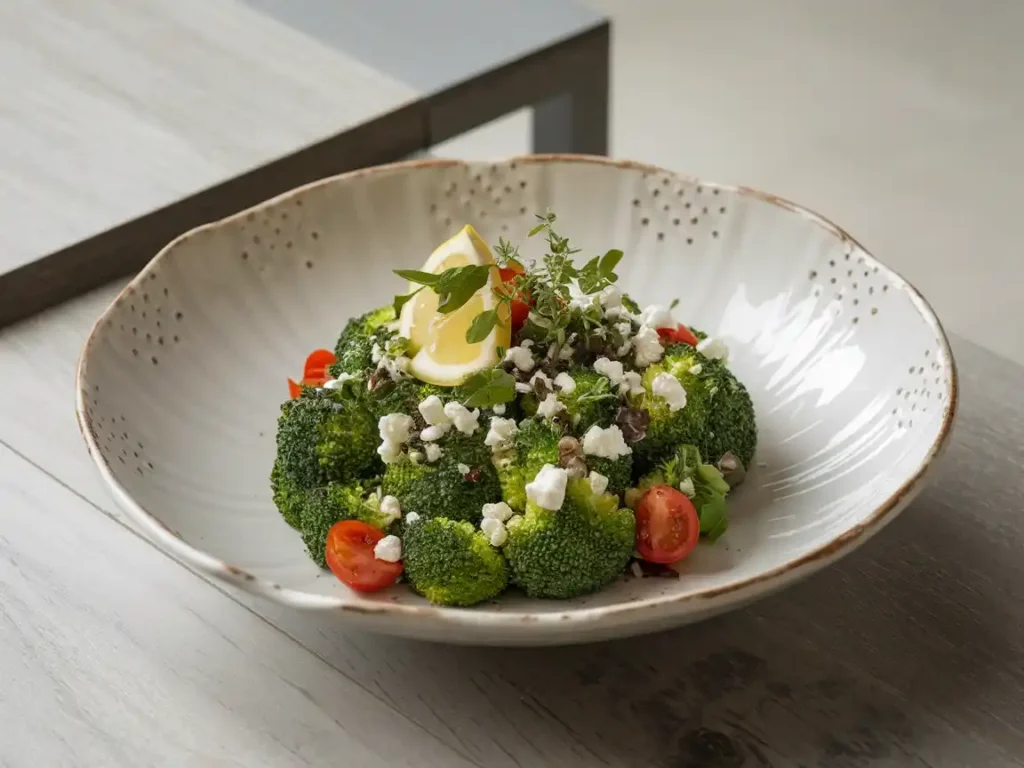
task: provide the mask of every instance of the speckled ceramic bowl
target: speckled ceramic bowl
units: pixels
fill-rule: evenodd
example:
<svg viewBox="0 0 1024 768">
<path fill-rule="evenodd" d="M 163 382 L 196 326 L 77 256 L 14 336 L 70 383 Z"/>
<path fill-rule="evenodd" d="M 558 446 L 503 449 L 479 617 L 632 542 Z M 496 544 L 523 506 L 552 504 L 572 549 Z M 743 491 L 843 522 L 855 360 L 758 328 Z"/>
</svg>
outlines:
<svg viewBox="0 0 1024 768">
<path fill-rule="evenodd" d="M 338 613 L 338 620 L 371 630 L 442 641 L 499 644 L 553 644 L 639 633 L 689 622 L 756 599 L 832 562 L 875 534 L 910 501 L 947 439 L 956 412 L 956 370 L 940 324 L 917 292 L 830 221 L 793 204 L 753 190 L 716 185 L 633 163 L 581 157 L 535 156 L 488 164 L 427 160 L 369 169 L 318 182 L 188 233 L 166 246 L 101 317 L 86 344 L 79 371 L 77 411 L 89 450 L 115 497 L 156 543 L 201 572 L 293 607 Z M 538 601 L 514 593 L 468 610 L 433 607 L 401 586 L 373 595 L 356 594 L 314 565 L 272 504 L 267 479 L 275 452 L 275 423 L 288 376 L 297 375 L 305 354 L 315 347 L 331 347 L 347 318 L 388 301 L 398 286 L 390 270 L 419 266 L 434 247 L 467 222 L 489 239 L 523 240 L 536 211 L 556 210 L 562 231 L 587 253 L 623 248 L 620 283 L 644 304 L 680 299 L 679 317 L 730 341 L 733 368 L 751 390 L 761 425 L 756 465 L 731 502 L 731 530 L 715 545 L 700 545 L 677 580 L 623 578 L 603 592 L 567 601 Z"/>
</svg>

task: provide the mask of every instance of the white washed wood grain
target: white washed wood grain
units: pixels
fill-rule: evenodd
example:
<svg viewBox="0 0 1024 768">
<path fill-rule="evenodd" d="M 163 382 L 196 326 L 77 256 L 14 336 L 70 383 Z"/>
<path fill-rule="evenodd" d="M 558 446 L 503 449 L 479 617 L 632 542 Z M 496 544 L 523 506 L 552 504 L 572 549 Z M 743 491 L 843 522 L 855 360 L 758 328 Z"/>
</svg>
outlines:
<svg viewBox="0 0 1024 768">
<path fill-rule="evenodd" d="M 965 342 L 955 343 L 964 387 L 960 425 L 935 482 L 906 513 L 863 549 L 809 581 L 743 611 L 699 625 L 646 638 L 567 649 L 476 649 L 426 645 L 350 632 L 329 616 L 312 617 L 228 591 L 357 683 L 376 694 L 446 744 L 485 766 L 545 765 L 786 766 L 1024 766 L 1024 595 L 1016 588 L 1024 579 L 1020 445 L 1024 444 L 1024 402 L 1017 392 L 1023 369 Z M 74 360 L 90 325 L 113 293 L 109 288 L 0 334 L 0 361 L 11 396 L 0 399 L 0 437 L 111 515 L 119 514 L 92 473 L 71 414 Z"/>
<path fill-rule="evenodd" d="M 0 763 L 12 766 L 142 766 L 225 765 L 258 766 L 343 764 L 357 766 L 468 765 L 472 764 L 398 712 L 378 694 L 336 671 L 246 609 L 228 599 L 14 454 L 0 445 L 0 709 Z"/>
<path fill-rule="evenodd" d="M 137 0 L 127 3 L 116 0 L 6 0 L 0 4 L 0 158 L 0 272 L 80 240 L 416 99 L 416 91 L 340 52 L 234 0 Z"/>
</svg>

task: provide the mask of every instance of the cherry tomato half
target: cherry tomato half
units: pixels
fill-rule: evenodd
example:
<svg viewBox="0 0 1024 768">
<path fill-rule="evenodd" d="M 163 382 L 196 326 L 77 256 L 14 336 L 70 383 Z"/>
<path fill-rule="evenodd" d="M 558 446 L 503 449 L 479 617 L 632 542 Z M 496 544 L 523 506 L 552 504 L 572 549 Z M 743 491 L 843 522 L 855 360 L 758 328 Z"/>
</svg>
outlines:
<svg viewBox="0 0 1024 768">
<path fill-rule="evenodd" d="M 668 485 L 659 485 L 646 490 L 636 507 L 636 550 L 643 559 L 653 563 L 670 564 L 682 560 L 694 549 L 699 537 L 699 518 L 691 501 L 680 491 Z"/>
<path fill-rule="evenodd" d="M 327 368 L 337 361 L 333 352 L 325 349 L 319 349 L 312 352 L 307 358 L 304 365 L 304 378 L 308 378 L 312 379 L 325 377 Z"/>
<path fill-rule="evenodd" d="M 529 314 L 529 297 L 524 297 L 521 295 L 511 301 L 510 306 L 512 329 L 513 333 L 517 332 L 524 325 Z M 499 268 L 500 279 L 505 283 L 513 283 L 517 275 L 521 274 L 525 271 L 521 264 L 513 261 L 506 267 Z"/>
<path fill-rule="evenodd" d="M 404 570 L 401 562 L 393 563 L 376 559 L 374 555 L 374 547 L 385 535 L 381 530 L 360 521 L 344 520 L 334 524 L 328 532 L 325 551 L 328 566 L 337 578 L 351 588 L 360 591 L 375 591 L 393 584 Z"/>
<path fill-rule="evenodd" d="M 686 325 L 680 324 L 675 328 L 658 328 L 657 332 L 662 339 L 669 343 L 684 343 L 696 347 L 699 341 L 695 334 Z"/>
</svg>

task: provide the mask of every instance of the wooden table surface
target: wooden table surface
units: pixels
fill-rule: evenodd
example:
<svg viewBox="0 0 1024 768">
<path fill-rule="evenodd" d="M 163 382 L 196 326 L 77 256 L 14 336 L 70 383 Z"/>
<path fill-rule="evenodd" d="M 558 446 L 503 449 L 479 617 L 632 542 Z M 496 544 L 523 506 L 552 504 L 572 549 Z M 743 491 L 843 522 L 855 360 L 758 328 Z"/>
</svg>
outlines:
<svg viewBox="0 0 1024 768">
<path fill-rule="evenodd" d="M 1024 403 L 1018 393 L 1024 370 L 968 342 L 953 339 L 962 378 L 962 410 L 952 443 L 930 487 L 885 531 L 839 564 L 776 596 L 705 623 L 652 636 L 581 647 L 504 650 L 432 645 L 349 632 L 329 616 L 304 615 L 210 583 L 168 558 L 134 531 L 108 497 L 84 450 L 72 413 L 74 365 L 90 325 L 118 288 L 108 287 L 0 333 L 0 360 L 6 383 L 0 406 L 0 758 L 1 766 L 400 766 L 838 766 L 1024 766 L 1024 594 L 1017 587 L 1024 577 L 1020 447 L 1024 442 Z"/>
</svg>

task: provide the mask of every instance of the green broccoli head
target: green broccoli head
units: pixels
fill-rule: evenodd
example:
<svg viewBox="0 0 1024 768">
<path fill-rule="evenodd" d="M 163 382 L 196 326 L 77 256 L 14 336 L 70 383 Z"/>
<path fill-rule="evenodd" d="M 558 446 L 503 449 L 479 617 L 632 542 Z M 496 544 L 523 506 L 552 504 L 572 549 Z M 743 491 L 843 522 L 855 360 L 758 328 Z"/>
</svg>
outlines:
<svg viewBox="0 0 1024 768">
<path fill-rule="evenodd" d="M 595 424 L 606 427 L 613 423 L 616 412 L 620 404 L 618 396 L 614 391 L 607 377 L 591 369 L 580 366 L 575 366 L 566 371 L 574 380 L 576 387 L 570 392 L 558 390 L 558 398 L 564 405 L 574 432 L 581 434 Z M 537 413 L 538 398 L 533 394 L 525 394 L 519 398 L 524 413 L 529 416 L 533 416 Z"/>
<path fill-rule="evenodd" d="M 472 436 L 451 433 L 439 443 L 444 453 L 435 464 L 413 463 L 407 457 L 388 465 L 383 478 L 383 493 L 397 497 L 403 510 L 414 511 L 426 518 L 440 517 L 477 523 L 481 518 L 483 505 L 501 500 L 501 488 L 496 470 L 491 461 L 490 449 L 482 443 L 482 429 Z M 464 473 L 459 464 L 469 468 L 469 473 Z"/>
<path fill-rule="evenodd" d="M 359 520 L 387 532 L 393 524 L 393 519 L 381 511 L 381 498 L 377 480 L 345 484 L 331 483 L 324 487 L 308 491 L 300 507 L 300 520 L 299 529 L 310 556 L 320 567 L 326 567 L 325 552 L 327 536 L 331 527 L 340 520 Z"/>
<path fill-rule="evenodd" d="M 709 361 L 688 345 L 678 344 L 669 348 L 661 361 L 648 367 L 641 376 L 645 392 L 634 402 L 648 412 L 650 420 L 645 437 L 633 446 L 639 469 L 647 471 L 670 456 L 677 446 L 684 443 L 699 444 L 703 442 L 710 411 L 714 381 L 706 367 Z M 687 399 L 685 407 L 673 412 L 666 401 L 653 393 L 653 383 L 657 376 L 666 372 L 675 377 L 686 391 Z"/>
<path fill-rule="evenodd" d="M 271 474 L 271 485 L 273 502 L 280 512 L 285 521 L 292 527 L 296 529 L 300 529 L 300 522 L 301 508 L 307 496 L 308 491 L 298 485 L 284 474 L 281 461 L 278 457 L 274 463 Z"/>
<path fill-rule="evenodd" d="M 515 511 L 524 511 L 527 503 L 525 485 L 533 479 L 545 464 L 558 465 L 558 445 L 561 435 L 560 431 L 549 423 L 531 419 L 520 426 L 512 449 L 509 454 L 498 459 L 495 462 L 501 487 L 502 499 Z"/>
<path fill-rule="evenodd" d="M 708 368 L 710 407 L 708 417 L 700 443 L 701 453 L 708 462 L 717 463 L 725 453 L 731 452 L 739 458 L 745 468 L 750 468 L 757 444 L 757 429 L 753 404 L 747 389 L 721 361 L 710 361 Z"/>
<path fill-rule="evenodd" d="M 670 456 L 642 478 L 635 489 L 627 493 L 627 502 L 632 508 L 647 489 L 663 484 L 682 490 L 691 500 L 700 520 L 700 532 L 713 541 L 723 534 L 728 528 L 726 496 L 731 488 L 715 466 L 703 463 L 699 449 L 693 445 L 685 444 L 679 446 Z"/>
<path fill-rule="evenodd" d="M 372 353 L 374 335 L 382 346 L 394 333 L 382 327 L 396 319 L 394 308 L 389 305 L 371 311 L 357 318 L 350 320 L 342 332 L 335 347 L 336 363 L 331 366 L 329 372 L 336 377 L 341 373 L 357 374 L 373 366 Z"/>
<path fill-rule="evenodd" d="M 507 587 L 509 573 L 508 564 L 501 551 L 491 546 L 486 535 L 468 522 L 436 517 L 430 519 L 422 518 L 418 521 L 404 525 L 403 554 L 405 574 L 414 589 L 436 605 L 469 606 L 497 596 Z"/>
<path fill-rule="evenodd" d="M 277 438 L 277 457 L 272 473 L 272 482 L 277 497 L 284 499 L 292 489 L 309 489 L 325 485 L 330 481 L 349 482 L 373 473 L 378 461 L 376 450 L 378 442 L 377 423 L 360 403 L 341 390 L 320 390 L 306 389 L 301 396 L 283 403 L 278 423 Z"/>
<path fill-rule="evenodd" d="M 624 495 L 627 489 L 632 486 L 633 454 L 628 454 L 615 459 L 611 459 L 590 455 L 584 457 L 588 470 L 601 474 L 608 478 L 607 492 L 612 493 L 620 497 Z"/>
<path fill-rule="evenodd" d="M 565 502 L 558 511 L 549 511 L 530 503 L 524 515 L 508 524 L 508 539 L 504 547 L 515 582 L 531 597 L 546 598 L 569 598 L 601 589 L 616 578 L 629 562 L 634 548 L 635 520 L 632 510 L 620 508 L 618 497 L 609 493 L 595 495 L 586 479 L 571 479 L 568 483 Z"/>
<path fill-rule="evenodd" d="M 418 405 L 429 396 L 436 394 L 444 403 L 463 400 L 463 391 L 461 387 L 445 388 L 422 382 L 412 377 L 407 377 L 396 381 L 386 380 L 382 382 L 372 391 L 365 394 L 366 407 L 376 418 L 392 413 L 409 413 L 418 419 Z"/>
</svg>

